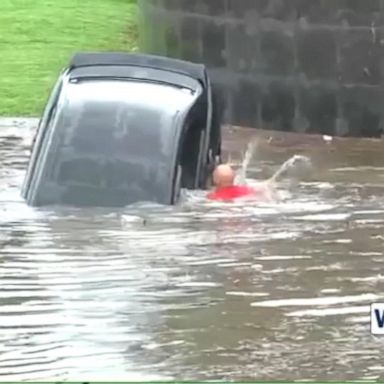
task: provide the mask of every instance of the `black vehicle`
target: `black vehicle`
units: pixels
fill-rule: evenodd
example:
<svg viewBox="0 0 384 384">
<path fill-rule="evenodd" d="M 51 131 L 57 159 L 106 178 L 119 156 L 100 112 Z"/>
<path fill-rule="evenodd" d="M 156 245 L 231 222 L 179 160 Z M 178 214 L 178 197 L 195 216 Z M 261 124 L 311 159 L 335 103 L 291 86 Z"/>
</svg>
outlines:
<svg viewBox="0 0 384 384">
<path fill-rule="evenodd" d="M 123 206 L 140 201 L 149 201 L 164 204 L 173 204 L 177 202 L 181 188 L 194 189 L 205 189 L 212 169 L 216 162 L 220 161 L 221 149 L 220 123 L 210 81 L 204 65 L 150 55 L 123 53 L 78 53 L 72 59 L 67 69 L 62 72 L 48 100 L 35 137 L 28 169 L 22 190 L 22 195 L 30 206 L 65 204 L 80 206 Z"/>
</svg>

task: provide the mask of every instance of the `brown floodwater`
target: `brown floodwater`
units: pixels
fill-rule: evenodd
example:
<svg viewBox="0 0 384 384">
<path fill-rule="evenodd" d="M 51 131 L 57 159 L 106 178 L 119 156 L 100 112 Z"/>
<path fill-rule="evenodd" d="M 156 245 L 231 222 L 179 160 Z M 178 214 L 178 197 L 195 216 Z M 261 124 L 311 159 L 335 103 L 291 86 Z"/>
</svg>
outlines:
<svg viewBox="0 0 384 384">
<path fill-rule="evenodd" d="M 259 179 L 271 176 L 281 163 L 294 154 L 304 154 L 312 159 L 314 170 L 299 183 L 282 183 L 280 187 L 285 197 L 282 201 L 270 205 L 208 204 L 198 194 L 191 194 L 183 204 L 177 207 L 139 205 L 121 210 L 58 208 L 53 207 L 38 209 L 26 206 L 18 194 L 28 161 L 35 120 L 24 124 L 4 120 L 0 129 L 0 245 L 0 380 L 147 380 L 151 379 L 216 380 L 311 380 L 384 379 L 384 367 L 382 355 L 384 339 L 370 335 L 369 306 L 371 302 L 384 301 L 384 141 L 377 140 L 337 139 L 297 135 L 288 135 L 233 128 L 225 130 L 225 155 L 239 162 L 248 140 L 256 135 L 260 138 L 257 152 L 249 168 L 248 177 Z"/>
</svg>

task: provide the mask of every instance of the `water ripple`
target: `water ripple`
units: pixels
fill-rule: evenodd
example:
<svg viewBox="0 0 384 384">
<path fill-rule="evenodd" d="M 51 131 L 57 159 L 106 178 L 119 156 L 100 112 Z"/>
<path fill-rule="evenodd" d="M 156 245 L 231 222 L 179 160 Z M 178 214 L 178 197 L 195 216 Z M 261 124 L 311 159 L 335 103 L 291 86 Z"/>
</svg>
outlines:
<svg viewBox="0 0 384 384">
<path fill-rule="evenodd" d="M 315 179 L 299 185 L 294 190 L 282 189 L 284 200 L 275 204 L 214 204 L 205 202 L 201 192 L 192 193 L 185 191 L 185 203 L 178 207 L 163 207 L 151 204 L 141 204 L 121 210 L 55 207 L 36 209 L 25 206 L 19 194 L 36 122 L 16 126 L 11 118 L 0 131 L 1 164 L 0 221 L 0 272 L 2 283 L 0 296 L 0 379 L 5 380 L 169 380 L 175 378 L 187 380 L 323 380 L 374 379 L 383 377 L 380 350 L 382 340 L 369 335 L 369 303 L 382 299 L 383 230 L 384 215 L 381 176 L 383 164 L 367 165 L 366 158 L 372 158 L 373 145 L 359 146 L 359 159 L 353 158 L 352 144 L 345 151 L 332 142 L 326 146 L 327 154 L 319 155 L 320 148 L 310 147 L 314 160 L 328 161 L 328 172 L 319 169 Z M 293 154 L 268 147 L 267 158 L 251 168 L 257 179 L 262 169 L 276 169 L 281 162 Z M 380 146 L 376 159 L 384 151 Z"/>
</svg>

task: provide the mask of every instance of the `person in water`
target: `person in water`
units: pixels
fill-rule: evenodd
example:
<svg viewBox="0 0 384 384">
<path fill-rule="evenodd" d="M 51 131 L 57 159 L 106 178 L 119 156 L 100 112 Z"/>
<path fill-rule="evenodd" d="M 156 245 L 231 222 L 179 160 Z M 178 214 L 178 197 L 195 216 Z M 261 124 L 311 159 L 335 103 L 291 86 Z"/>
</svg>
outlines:
<svg viewBox="0 0 384 384">
<path fill-rule="evenodd" d="M 212 177 L 215 189 L 206 195 L 209 200 L 230 201 L 240 198 L 249 198 L 258 201 L 272 201 L 272 192 L 271 187 L 266 184 L 261 184 L 256 187 L 253 187 L 245 185 L 235 185 L 235 180 L 236 174 L 232 167 L 228 164 L 220 164 L 214 169 Z"/>
</svg>

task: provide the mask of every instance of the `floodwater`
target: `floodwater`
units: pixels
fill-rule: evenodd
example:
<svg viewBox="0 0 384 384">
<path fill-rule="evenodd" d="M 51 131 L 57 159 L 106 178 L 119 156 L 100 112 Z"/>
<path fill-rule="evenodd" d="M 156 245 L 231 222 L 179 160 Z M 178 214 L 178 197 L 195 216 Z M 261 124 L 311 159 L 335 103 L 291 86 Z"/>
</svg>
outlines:
<svg viewBox="0 0 384 384">
<path fill-rule="evenodd" d="M 370 335 L 369 306 L 371 302 L 384 301 L 384 143 L 379 140 L 328 140 L 308 137 L 261 134 L 257 153 L 250 165 L 248 176 L 259 179 L 271 176 L 282 162 L 297 152 L 311 157 L 315 170 L 300 183 L 282 183 L 281 188 L 286 200 L 271 205 L 209 204 L 199 201 L 198 195 L 180 207 L 168 208 L 146 206 L 114 211 L 65 208 L 36 209 L 25 206 L 18 194 L 28 160 L 33 128 L 4 122 L 0 132 L 1 191 L 0 240 L 1 244 L 0 267 L 0 380 L 125 380 L 176 379 L 237 380 L 309 380 L 384 379 L 384 366 L 382 355 L 384 338 Z M 226 130 L 225 148 L 233 160 L 240 161 L 246 142 L 256 131 Z"/>
</svg>

